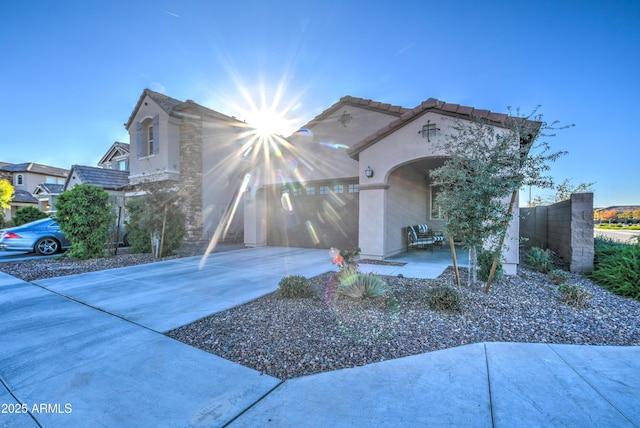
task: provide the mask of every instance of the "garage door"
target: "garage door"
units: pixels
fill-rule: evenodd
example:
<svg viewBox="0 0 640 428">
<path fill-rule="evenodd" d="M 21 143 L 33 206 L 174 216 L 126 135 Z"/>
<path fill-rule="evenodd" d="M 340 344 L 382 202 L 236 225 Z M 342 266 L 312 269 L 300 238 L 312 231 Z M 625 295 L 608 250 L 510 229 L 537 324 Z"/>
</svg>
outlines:
<svg viewBox="0 0 640 428">
<path fill-rule="evenodd" d="M 280 246 L 353 249 L 358 247 L 358 229 L 359 197 L 357 179 L 340 181 L 307 183 L 303 185 L 296 183 L 286 185 L 273 186 L 267 190 L 267 245 Z"/>
</svg>

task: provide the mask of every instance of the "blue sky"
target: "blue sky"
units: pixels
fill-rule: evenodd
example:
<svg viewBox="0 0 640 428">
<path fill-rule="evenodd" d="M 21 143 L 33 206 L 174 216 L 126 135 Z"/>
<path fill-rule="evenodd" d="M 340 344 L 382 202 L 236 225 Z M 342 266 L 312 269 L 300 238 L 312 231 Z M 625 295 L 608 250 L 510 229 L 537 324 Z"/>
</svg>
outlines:
<svg viewBox="0 0 640 428">
<path fill-rule="evenodd" d="M 625 1 L 404 1 L 269 1 L 121 0 L 69 1 L 7 2 L 0 17 L 0 44 L 2 48 L 0 87 L 4 100 L 0 122 L 0 162 L 34 162 L 67 168 L 74 164 L 95 165 L 114 141 L 129 141 L 123 126 L 145 87 L 182 100 L 190 99 L 226 114 L 246 119 L 251 109 L 248 100 L 286 112 L 292 131 L 347 94 L 414 108 L 429 97 L 504 113 L 509 105 L 529 112 L 540 104 L 545 120 L 577 125 L 548 140 L 554 150 L 567 150 L 569 154 L 554 164 L 551 173 L 558 182 L 568 177 L 572 183 L 595 182 L 595 206 L 640 204 L 638 104 L 640 100 L 640 1 Z"/>
</svg>

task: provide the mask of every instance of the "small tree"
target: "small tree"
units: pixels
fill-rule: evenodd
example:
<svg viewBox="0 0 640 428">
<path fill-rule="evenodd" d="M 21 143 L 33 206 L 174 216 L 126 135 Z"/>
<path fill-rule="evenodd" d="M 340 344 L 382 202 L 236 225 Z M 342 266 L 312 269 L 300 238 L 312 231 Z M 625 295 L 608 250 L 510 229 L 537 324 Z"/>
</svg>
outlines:
<svg viewBox="0 0 640 428">
<path fill-rule="evenodd" d="M 72 244 L 69 255 L 81 259 L 95 258 L 103 256 L 109 240 L 111 226 L 113 222 L 113 214 L 109 202 L 109 194 L 100 187 L 87 184 L 80 184 L 61 194 L 56 204 L 56 219 L 61 229 Z"/>
<path fill-rule="evenodd" d="M 14 188 L 9 181 L 5 179 L 0 179 L 0 209 L 3 215 L 6 209 L 10 207 L 10 203 L 13 197 L 14 193 Z"/>
<path fill-rule="evenodd" d="M 462 246 L 470 250 L 470 272 L 468 284 L 475 283 L 477 247 L 486 246 L 495 256 L 485 291 L 487 293 L 496 270 L 519 190 L 526 185 L 549 188 L 553 185 L 552 179 L 542 174 L 550 169 L 548 164 L 567 152 L 548 153 L 551 147 L 545 142 L 536 142 L 539 136 L 553 136 L 545 131 L 556 129 L 557 122 L 550 124 L 543 122 L 541 115 L 522 116 L 516 109 L 516 116 L 511 115 L 500 125 L 479 119 L 469 122 L 453 120 L 452 132 L 439 143 L 439 148 L 449 157 L 444 165 L 430 173 L 435 185 L 443 186 L 436 200 L 445 214 L 445 228 L 449 236 L 458 236 L 462 241 Z M 510 202 L 505 204 L 510 195 Z"/>
<path fill-rule="evenodd" d="M 14 222 L 15 226 L 17 226 L 38 220 L 48 217 L 46 213 L 36 208 L 31 206 L 27 206 L 22 208 L 17 211 L 14 217 Z"/>
<path fill-rule="evenodd" d="M 147 183 L 142 186 L 146 193 L 141 196 L 129 199 L 126 205 L 129 218 L 126 224 L 127 235 L 132 252 L 152 252 L 155 241 L 159 246 L 159 257 L 170 254 L 182 244 L 186 231 L 185 223 L 186 217 L 179 205 L 179 193 L 173 190 L 167 190 L 154 183 Z"/>
<path fill-rule="evenodd" d="M 559 184 L 555 186 L 556 193 L 554 197 L 548 203 L 555 203 L 570 199 L 572 193 L 576 193 L 593 192 L 593 186 L 596 182 L 586 183 L 581 183 L 575 186 L 570 183 L 571 179 L 566 179 Z"/>
</svg>

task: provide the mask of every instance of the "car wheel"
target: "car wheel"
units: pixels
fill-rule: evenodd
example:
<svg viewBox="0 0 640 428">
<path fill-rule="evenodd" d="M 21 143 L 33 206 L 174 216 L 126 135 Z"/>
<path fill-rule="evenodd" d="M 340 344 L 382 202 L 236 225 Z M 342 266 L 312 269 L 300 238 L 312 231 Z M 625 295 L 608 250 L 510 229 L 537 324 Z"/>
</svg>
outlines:
<svg viewBox="0 0 640 428">
<path fill-rule="evenodd" d="M 35 247 L 35 252 L 40 255 L 51 255 L 57 253 L 60 249 L 60 243 L 56 239 L 52 238 L 41 238 L 36 242 Z"/>
</svg>

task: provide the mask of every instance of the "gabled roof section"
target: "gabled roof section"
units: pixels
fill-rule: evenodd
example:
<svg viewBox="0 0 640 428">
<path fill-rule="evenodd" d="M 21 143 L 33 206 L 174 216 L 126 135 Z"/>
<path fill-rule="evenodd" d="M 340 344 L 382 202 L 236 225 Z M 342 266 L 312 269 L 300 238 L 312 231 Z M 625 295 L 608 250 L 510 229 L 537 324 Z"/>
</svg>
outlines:
<svg viewBox="0 0 640 428">
<path fill-rule="evenodd" d="M 25 190 L 17 189 L 15 191 L 11 202 L 37 204 L 38 200 L 29 192 Z"/>
<path fill-rule="evenodd" d="M 43 193 L 48 194 L 58 194 L 62 193 L 64 189 L 64 185 L 62 184 L 44 183 L 40 183 L 36 188 L 33 193 L 34 194 L 39 194 Z"/>
<path fill-rule="evenodd" d="M 109 161 L 114 157 L 117 156 L 127 155 L 130 154 L 130 146 L 128 143 L 118 142 L 114 142 L 113 144 L 101 159 L 98 163 L 99 165 Z"/>
<path fill-rule="evenodd" d="M 57 177 L 66 177 L 68 173 L 68 170 L 56 167 L 30 162 L 31 163 L 10 164 L 0 167 L 0 169 L 7 171 L 14 172 L 12 173 L 27 172 L 35 173 Z"/>
<path fill-rule="evenodd" d="M 120 190 L 129 185 L 129 171 L 124 171 L 114 170 L 88 166 L 77 165 L 73 165 L 70 173 L 65 184 L 65 188 L 67 187 L 71 178 L 75 177 L 82 183 L 101 187 L 106 190 Z"/>
<path fill-rule="evenodd" d="M 381 139 L 430 111 L 449 116 L 465 119 L 478 119 L 487 121 L 490 124 L 498 126 L 505 126 L 507 120 L 522 120 L 503 113 L 497 113 L 486 110 L 458 104 L 447 103 L 433 98 L 429 98 L 413 109 L 406 109 L 398 119 L 392 122 L 387 126 L 381 129 L 350 148 L 347 152 L 353 159 L 358 159 L 359 153 L 368 147 L 374 144 Z"/>
<path fill-rule="evenodd" d="M 125 128 L 129 128 L 137 112 L 146 96 L 148 96 L 162 108 L 167 114 L 175 116 L 181 116 L 180 113 L 191 109 L 199 114 L 214 117 L 225 120 L 234 121 L 240 123 L 244 123 L 233 117 L 228 116 L 198 104 L 191 100 L 182 101 L 151 90 L 147 88 L 143 92 L 139 99 L 128 120 L 125 124 Z"/>
<path fill-rule="evenodd" d="M 322 121 L 338 110 L 348 105 L 355 106 L 379 112 L 393 115 L 399 117 L 410 110 L 406 108 L 399 106 L 368 99 L 353 97 L 348 95 L 343 97 L 338 101 L 318 115 L 309 122 L 300 128 L 310 128 Z"/>
</svg>

